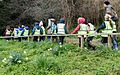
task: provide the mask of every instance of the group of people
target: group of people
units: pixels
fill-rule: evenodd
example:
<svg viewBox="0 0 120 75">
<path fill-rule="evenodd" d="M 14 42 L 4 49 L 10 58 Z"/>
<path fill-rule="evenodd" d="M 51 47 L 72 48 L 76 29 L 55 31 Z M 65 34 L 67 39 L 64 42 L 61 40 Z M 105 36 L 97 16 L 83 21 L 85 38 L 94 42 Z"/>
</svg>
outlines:
<svg viewBox="0 0 120 75">
<path fill-rule="evenodd" d="M 81 35 L 88 34 L 87 38 L 87 42 L 88 48 L 93 48 L 91 49 L 95 50 L 95 46 L 92 43 L 93 37 L 94 39 L 95 34 L 101 31 L 103 33 L 108 33 L 108 34 L 112 33 L 116 33 L 117 29 L 116 28 L 116 21 L 118 18 L 116 13 L 113 9 L 109 1 L 104 1 L 104 6 L 106 10 L 104 18 L 104 21 L 101 26 L 97 29 L 95 27 L 90 21 L 89 19 L 89 21 L 84 18 L 85 17 L 80 17 L 77 19 L 78 25 L 73 32 L 70 33 L 73 34 L 77 34 L 75 33 L 79 32 L 77 33 Z M 63 18 L 60 19 L 59 23 L 56 23 L 56 20 L 53 18 L 49 19 L 48 20 L 48 24 L 47 28 L 44 28 L 44 26 L 43 21 L 37 22 L 36 21 L 32 30 L 32 34 L 31 35 L 34 35 L 34 37 L 33 41 L 39 41 L 43 40 L 44 41 L 46 39 L 45 36 L 42 36 L 38 37 L 38 35 L 46 35 L 47 32 L 47 35 L 57 35 L 68 34 L 68 32 L 67 27 L 65 23 L 65 19 Z M 26 36 L 30 35 L 30 34 L 30 30 L 28 26 L 21 25 L 23 26 L 19 27 L 14 31 L 16 31 L 16 35 L 19 36 Z M 47 36 L 48 40 L 50 40 L 54 41 L 55 38 L 57 42 L 62 45 L 64 40 L 65 36 L 59 36 L 59 38 L 56 36 Z M 114 34 L 111 38 L 112 38 L 113 44 L 113 49 L 119 50 L 118 49 L 117 37 Z M 101 35 L 102 37 L 102 41 L 100 41 L 104 44 L 107 44 L 108 42 L 108 35 Z M 84 37 L 85 40 L 86 38 L 86 36 L 82 36 Z M 9 35 L 9 32 L 6 33 Z M 18 40 L 21 41 L 21 39 Z M 23 38 L 26 39 L 28 38 Z"/>
<path fill-rule="evenodd" d="M 51 19 L 48 19 L 48 25 L 45 29 L 43 21 L 38 22 L 40 21 L 38 21 L 34 23 L 34 27 L 32 28 L 32 32 L 28 26 L 23 26 L 25 25 L 20 26 L 14 30 L 14 36 L 17 36 L 19 41 L 21 41 L 21 38 L 25 40 L 27 40 L 27 36 L 29 35 L 33 35 L 34 39 L 33 37 L 33 41 L 37 41 L 36 42 L 40 41 L 44 41 L 46 38 L 44 35 L 48 34 L 46 35 L 57 35 L 58 34 L 59 35 L 68 34 L 68 32 L 67 28 L 65 24 L 65 19 L 63 18 L 62 17 L 58 23 L 55 22 L 57 21 L 53 18 L 49 18 Z M 47 37 L 50 42 L 51 39 L 54 43 L 55 39 L 56 41 L 57 42 L 62 45 L 65 37 L 63 36 L 59 36 L 59 38 L 56 36 L 49 36 Z M 7 30 L 6 33 L 8 37 L 10 34 L 10 30 Z M 43 36 L 39 36 L 39 35 L 43 35 Z M 25 37 L 22 37 L 23 36 Z"/>
<path fill-rule="evenodd" d="M 109 34 L 118 32 L 117 31 L 116 26 L 116 22 L 118 19 L 118 17 L 112 6 L 109 1 L 104 1 L 104 6 L 106 10 L 105 12 L 104 21 L 100 27 L 99 28 L 95 30 L 95 29 L 94 25 L 90 22 L 88 22 L 90 21 L 86 22 L 86 19 L 82 17 L 78 18 L 78 26 L 76 28 L 71 34 L 74 34 L 78 32 L 78 34 L 85 35 L 83 34 L 88 34 L 87 43 L 88 43 L 88 47 L 93 49 L 94 51 L 95 47 L 95 46 L 92 45 L 92 41 L 95 35 L 93 35 L 101 31 L 103 33 L 108 33 Z M 113 45 L 113 49 L 118 50 L 118 46 L 117 39 L 116 35 L 112 35 L 114 36 L 111 36 Z M 107 45 L 108 41 L 108 35 L 102 35 L 101 34 L 102 38 L 101 42 L 105 45 Z"/>
</svg>

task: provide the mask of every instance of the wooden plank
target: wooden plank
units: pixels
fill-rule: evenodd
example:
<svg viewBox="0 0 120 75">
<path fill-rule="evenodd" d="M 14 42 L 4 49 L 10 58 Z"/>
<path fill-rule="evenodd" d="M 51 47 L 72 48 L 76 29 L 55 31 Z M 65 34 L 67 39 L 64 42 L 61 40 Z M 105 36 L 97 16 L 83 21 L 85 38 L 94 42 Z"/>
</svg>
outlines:
<svg viewBox="0 0 120 75">
<path fill-rule="evenodd" d="M 85 48 L 84 47 L 84 35 L 82 35 L 81 38 L 81 49 Z"/>
<path fill-rule="evenodd" d="M 28 35 L 28 42 L 30 42 L 30 37 Z"/>
<path fill-rule="evenodd" d="M 78 34 L 65 34 L 63 35 L 35 35 L 36 36 L 82 36 Z M 109 34 L 105 33 L 97 33 L 96 36 L 99 35 L 120 35 L 120 33 L 113 33 Z M 0 37 L 1 39 L 8 38 L 17 38 L 19 37 L 17 36 L 4 36 L 2 37 Z M 33 35 L 28 36 L 31 37 L 34 37 L 34 35 Z M 19 36 L 20 37 L 29 37 L 25 36 Z M 87 35 L 89 34 L 84 34 Z"/>
</svg>

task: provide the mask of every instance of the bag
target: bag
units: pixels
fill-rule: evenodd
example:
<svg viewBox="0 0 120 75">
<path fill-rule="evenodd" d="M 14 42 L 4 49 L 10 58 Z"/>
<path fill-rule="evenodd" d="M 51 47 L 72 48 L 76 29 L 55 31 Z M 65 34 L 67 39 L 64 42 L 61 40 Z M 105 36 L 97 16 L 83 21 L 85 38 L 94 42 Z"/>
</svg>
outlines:
<svg viewBox="0 0 120 75">
<path fill-rule="evenodd" d="M 111 19 L 116 22 L 117 20 L 118 22 L 118 17 L 114 16 L 112 16 Z"/>
</svg>

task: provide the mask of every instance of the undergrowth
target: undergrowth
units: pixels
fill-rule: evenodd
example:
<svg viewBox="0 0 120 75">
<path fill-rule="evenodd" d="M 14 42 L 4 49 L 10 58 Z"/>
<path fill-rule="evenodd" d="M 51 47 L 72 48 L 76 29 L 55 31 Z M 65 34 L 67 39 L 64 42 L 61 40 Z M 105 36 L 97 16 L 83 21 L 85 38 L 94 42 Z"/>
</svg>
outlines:
<svg viewBox="0 0 120 75">
<path fill-rule="evenodd" d="M 98 46 L 96 50 L 95 51 L 86 49 L 81 49 L 77 46 L 79 45 L 67 44 L 62 45 L 54 44 L 50 41 L 34 42 L 20 42 L 12 41 L 0 40 L 0 75 L 119 75 L 120 73 L 120 52 L 119 50 L 117 51 L 109 49 L 106 47 L 102 46 Z"/>
</svg>

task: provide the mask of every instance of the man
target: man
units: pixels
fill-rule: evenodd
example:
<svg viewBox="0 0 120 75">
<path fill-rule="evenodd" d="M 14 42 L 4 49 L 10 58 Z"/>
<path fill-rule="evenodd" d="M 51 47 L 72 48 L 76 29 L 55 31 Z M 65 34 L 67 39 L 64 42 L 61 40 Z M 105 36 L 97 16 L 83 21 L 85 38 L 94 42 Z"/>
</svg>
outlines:
<svg viewBox="0 0 120 75">
<path fill-rule="evenodd" d="M 117 28 L 116 21 L 118 21 L 118 16 L 116 12 L 108 0 L 105 0 L 104 2 L 105 12 L 105 16 L 109 16 L 111 21 L 111 23 L 113 26 L 113 33 L 116 33 L 117 32 Z M 114 49 L 118 49 L 118 46 L 117 39 L 116 35 L 113 35 L 113 39 L 112 37 L 113 41 L 113 43 Z"/>
<path fill-rule="evenodd" d="M 107 34 L 113 33 L 113 27 L 114 27 L 112 23 L 111 25 L 111 18 L 109 16 L 105 16 L 105 20 L 102 24 L 96 31 L 96 32 L 100 32 L 98 31 L 102 30 L 102 33 L 109 33 Z M 101 42 L 105 45 L 107 45 L 108 41 L 108 35 L 101 35 L 102 37 L 102 41 Z M 113 40 L 113 47 L 115 50 L 119 50 L 118 49 L 117 41 Z M 114 37 L 111 38 L 114 39 Z"/>
<path fill-rule="evenodd" d="M 116 12 L 112 6 L 109 1 L 104 1 L 105 12 L 105 16 L 111 15 L 110 16 L 112 17 L 110 17 L 113 21 L 117 21 L 118 20 L 118 16 Z"/>
</svg>

